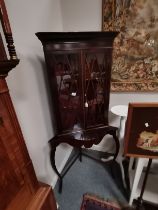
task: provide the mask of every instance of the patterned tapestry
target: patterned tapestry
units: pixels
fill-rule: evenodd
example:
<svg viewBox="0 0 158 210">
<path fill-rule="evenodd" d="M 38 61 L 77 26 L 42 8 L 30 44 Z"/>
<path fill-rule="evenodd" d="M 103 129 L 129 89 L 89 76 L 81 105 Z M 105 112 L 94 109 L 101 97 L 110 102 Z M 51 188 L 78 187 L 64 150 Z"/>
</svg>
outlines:
<svg viewBox="0 0 158 210">
<path fill-rule="evenodd" d="M 111 31 L 115 30 L 120 32 L 114 43 L 113 58 L 112 76 L 111 89 L 113 91 L 158 91 L 158 0 L 103 0 L 102 30 L 107 31 Z"/>
</svg>

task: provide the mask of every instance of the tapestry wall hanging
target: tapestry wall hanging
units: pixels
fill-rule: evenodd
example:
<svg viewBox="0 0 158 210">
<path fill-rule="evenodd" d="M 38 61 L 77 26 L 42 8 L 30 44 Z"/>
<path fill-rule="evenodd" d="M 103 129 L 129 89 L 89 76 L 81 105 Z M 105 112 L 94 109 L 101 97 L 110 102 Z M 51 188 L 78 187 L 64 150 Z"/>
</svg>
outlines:
<svg viewBox="0 0 158 210">
<path fill-rule="evenodd" d="M 125 155 L 128 156 L 137 157 L 154 158 L 158 158 L 158 103 L 130 103 L 129 105 L 127 121 L 126 120 L 125 138 L 124 136 L 125 146 Z"/>
<path fill-rule="evenodd" d="M 111 91 L 158 91 L 158 11 L 158 0 L 103 0 L 102 11 L 102 31 L 118 31 L 120 32 L 118 36 L 115 40 L 113 54 L 113 65 L 112 70 Z"/>
</svg>

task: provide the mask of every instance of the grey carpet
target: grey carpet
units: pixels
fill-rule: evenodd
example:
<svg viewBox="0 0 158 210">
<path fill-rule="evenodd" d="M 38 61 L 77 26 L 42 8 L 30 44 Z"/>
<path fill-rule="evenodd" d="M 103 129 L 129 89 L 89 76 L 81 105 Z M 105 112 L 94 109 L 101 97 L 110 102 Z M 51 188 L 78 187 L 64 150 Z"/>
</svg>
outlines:
<svg viewBox="0 0 158 210">
<path fill-rule="evenodd" d="M 103 163 L 101 164 L 87 157 L 83 156 L 82 163 L 78 159 L 65 176 L 63 182 L 63 189 L 61 194 L 58 193 L 58 183 L 56 184 L 54 192 L 55 192 L 55 196 L 61 210 L 79 210 L 82 202 L 83 194 L 88 193 L 94 194 L 103 198 L 108 199 L 119 202 L 121 204 L 127 204 L 127 197 L 126 199 L 127 194 L 123 186 L 121 176 L 120 167 L 116 162 L 112 161 L 108 163 Z"/>
</svg>

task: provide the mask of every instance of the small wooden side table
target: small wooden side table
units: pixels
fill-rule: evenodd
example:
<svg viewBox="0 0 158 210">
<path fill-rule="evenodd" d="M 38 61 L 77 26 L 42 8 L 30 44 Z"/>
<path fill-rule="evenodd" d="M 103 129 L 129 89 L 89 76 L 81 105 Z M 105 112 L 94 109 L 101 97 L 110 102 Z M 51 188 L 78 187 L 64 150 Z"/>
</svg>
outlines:
<svg viewBox="0 0 158 210">
<path fill-rule="evenodd" d="M 120 146 L 119 153 L 117 158 L 117 162 L 120 164 L 122 176 L 124 186 L 126 187 L 125 177 L 124 170 L 122 162 L 124 158 L 123 158 L 122 154 L 123 156 L 123 147 L 124 141 L 123 143 L 124 133 L 125 123 L 128 111 L 128 106 L 126 105 L 116 105 L 112 107 L 111 110 L 112 113 L 120 117 L 120 123 L 118 131 L 118 138 L 120 142 Z"/>
</svg>

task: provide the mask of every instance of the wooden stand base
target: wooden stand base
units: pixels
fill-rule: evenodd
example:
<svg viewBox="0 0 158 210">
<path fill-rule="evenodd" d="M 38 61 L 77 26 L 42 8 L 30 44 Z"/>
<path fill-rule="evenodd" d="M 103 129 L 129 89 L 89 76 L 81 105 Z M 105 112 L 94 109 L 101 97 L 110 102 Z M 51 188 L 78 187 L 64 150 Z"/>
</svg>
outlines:
<svg viewBox="0 0 158 210">
<path fill-rule="evenodd" d="M 51 186 L 46 185 L 42 185 L 39 189 L 30 203 L 27 208 L 27 210 L 49 210 L 47 209 L 51 210 L 55 210 L 57 209 L 56 207 L 56 203 L 53 192 Z"/>
<path fill-rule="evenodd" d="M 44 184 L 40 184 L 40 186 L 37 191 L 32 197 L 26 193 L 23 193 L 26 191 L 20 193 L 10 204 L 6 210 L 25 210 L 23 209 L 32 210 L 57 210 L 56 203 L 54 196 L 53 191 L 51 187 L 51 186 Z"/>
</svg>

